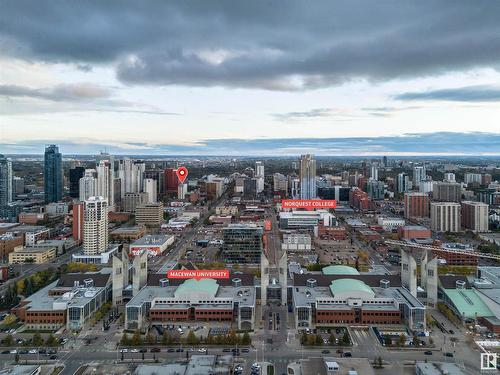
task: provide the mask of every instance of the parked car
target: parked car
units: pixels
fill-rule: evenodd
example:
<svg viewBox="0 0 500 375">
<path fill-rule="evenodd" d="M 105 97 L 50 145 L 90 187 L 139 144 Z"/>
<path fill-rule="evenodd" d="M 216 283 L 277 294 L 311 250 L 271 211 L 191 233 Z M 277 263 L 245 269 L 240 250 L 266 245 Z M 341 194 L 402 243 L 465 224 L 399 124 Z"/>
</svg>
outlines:
<svg viewBox="0 0 500 375">
<path fill-rule="evenodd" d="M 324 349 L 326 350 L 322 350 L 322 354 L 329 354 L 330 352 L 330 350 Z"/>
<path fill-rule="evenodd" d="M 346 357 L 352 357 L 352 354 L 350 352 L 346 352 L 341 356 Z"/>
<path fill-rule="evenodd" d="M 431 355 L 434 353 L 432 351 L 428 350 L 429 351 L 425 351 L 424 354 L 427 355 Z"/>
<path fill-rule="evenodd" d="M 446 352 L 444 355 L 447 357 L 454 357 L 453 353 L 449 352 Z"/>
<path fill-rule="evenodd" d="M 157 353 L 161 352 L 161 349 L 159 348 L 151 348 L 150 351 L 152 353 Z"/>
</svg>

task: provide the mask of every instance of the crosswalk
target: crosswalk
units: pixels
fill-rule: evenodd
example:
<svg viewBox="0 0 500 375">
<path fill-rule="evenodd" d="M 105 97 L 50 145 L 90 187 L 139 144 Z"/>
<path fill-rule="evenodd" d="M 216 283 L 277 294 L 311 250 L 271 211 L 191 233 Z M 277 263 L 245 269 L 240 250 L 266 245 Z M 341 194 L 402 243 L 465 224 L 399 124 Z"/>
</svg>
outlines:
<svg viewBox="0 0 500 375">
<path fill-rule="evenodd" d="M 350 331 L 352 342 L 353 340 L 353 345 L 358 346 L 367 345 L 371 345 L 372 343 L 372 339 L 368 330 L 360 330 L 356 329 L 358 330 L 352 330 Z"/>
</svg>

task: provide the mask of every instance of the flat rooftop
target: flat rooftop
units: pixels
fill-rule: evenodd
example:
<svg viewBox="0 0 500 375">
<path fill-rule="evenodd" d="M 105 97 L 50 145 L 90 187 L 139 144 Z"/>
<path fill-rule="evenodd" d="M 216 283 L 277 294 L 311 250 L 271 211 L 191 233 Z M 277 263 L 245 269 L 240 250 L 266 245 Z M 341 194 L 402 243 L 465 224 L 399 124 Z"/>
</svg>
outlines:
<svg viewBox="0 0 500 375">
<path fill-rule="evenodd" d="M 140 238 L 132 243 L 131 246 L 152 245 L 161 245 L 168 241 L 174 237 L 173 235 L 147 235 Z"/>
</svg>

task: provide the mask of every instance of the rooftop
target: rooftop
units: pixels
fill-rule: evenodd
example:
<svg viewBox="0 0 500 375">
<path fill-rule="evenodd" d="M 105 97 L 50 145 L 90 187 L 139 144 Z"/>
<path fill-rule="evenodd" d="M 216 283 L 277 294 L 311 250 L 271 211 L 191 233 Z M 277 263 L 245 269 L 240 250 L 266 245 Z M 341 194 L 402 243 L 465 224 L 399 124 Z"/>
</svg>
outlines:
<svg viewBox="0 0 500 375">
<path fill-rule="evenodd" d="M 359 275 L 359 272 L 354 268 L 349 266 L 341 265 L 332 265 L 325 267 L 321 270 L 324 275 Z"/>
<path fill-rule="evenodd" d="M 171 235 L 147 235 L 140 238 L 132 243 L 131 246 L 152 245 L 161 245 L 168 241 L 173 237 L 175 236 Z"/>
<path fill-rule="evenodd" d="M 360 280 L 346 278 L 344 279 L 338 279 L 331 282 L 330 289 L 333 296 L 345 293 L 352 292 L 359 292 L 366 293 L 373 297 L 376 295 L 371 288 L 362 281 Z"/>
<path fill-rule="evenodd" d="M 478 295 L 474 289 L 443 289 L 444 292 L 451 301 L 460 314 L 465 318 L 488 317 L 494 315 Z"/>
</svg>

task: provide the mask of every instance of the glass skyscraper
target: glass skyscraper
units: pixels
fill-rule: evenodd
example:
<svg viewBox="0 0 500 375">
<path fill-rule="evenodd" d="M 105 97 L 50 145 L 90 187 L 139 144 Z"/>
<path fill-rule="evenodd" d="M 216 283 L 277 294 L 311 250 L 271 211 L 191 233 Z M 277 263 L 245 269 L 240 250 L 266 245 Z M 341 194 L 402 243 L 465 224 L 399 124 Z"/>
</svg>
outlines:
<svg viewBox="0 0 500 375">
<path fill-rule="evenodd" d="M 313 199 L 317 197 L 316 182 L 316 161 L 313 155 L 308 154 L 304 155 L 301 155 L 300 160 L 300 199 Z"/>
<path fill-rule="evenodd" d="M 44 184 L 45 202 L 47 203 L 60 201 L 62 198 L 63 183 L 62 168 L 62 155 L 56 145 L 49 145 L 45 147 L 44 164 Z"/>
<path fill-rule="evenodd" d="M 0 209 L 5 209 L 8 205 L 8 204 L 12 202 L 12 182 L 13 178 L 12 173 L 12 164 L 10 159 L 6 158 L 0 154 Z"/>
</svg>

